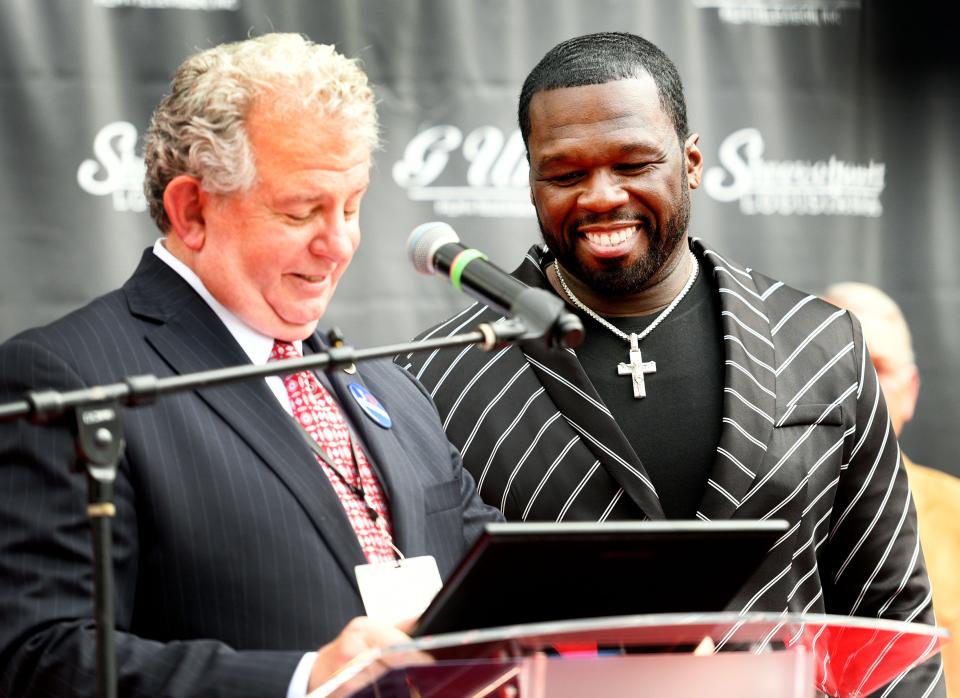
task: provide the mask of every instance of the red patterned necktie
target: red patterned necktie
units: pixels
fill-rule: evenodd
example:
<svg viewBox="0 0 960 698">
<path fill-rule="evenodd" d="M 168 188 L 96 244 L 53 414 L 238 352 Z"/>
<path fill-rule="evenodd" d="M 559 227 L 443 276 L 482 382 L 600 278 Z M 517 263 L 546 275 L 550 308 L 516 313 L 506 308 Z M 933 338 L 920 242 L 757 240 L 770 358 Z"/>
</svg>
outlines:
<svg viewBox="0 0 960 698">
<path fill-rule="evenodd" d="M 362 448 L 352 440 L 349 429 L 336 402 L 310 370 L 282 376 L 295 418 L 329 458 L 330 464 L 318 455 L 317 459 L 341 501 L 368 562 L 391 561 L 396 559 L 385 498 L 379 483 L 367 460 Z M 292 343 L 276 340 L 269 360 L 296 358 L 302 356 Z"/>
</svg>

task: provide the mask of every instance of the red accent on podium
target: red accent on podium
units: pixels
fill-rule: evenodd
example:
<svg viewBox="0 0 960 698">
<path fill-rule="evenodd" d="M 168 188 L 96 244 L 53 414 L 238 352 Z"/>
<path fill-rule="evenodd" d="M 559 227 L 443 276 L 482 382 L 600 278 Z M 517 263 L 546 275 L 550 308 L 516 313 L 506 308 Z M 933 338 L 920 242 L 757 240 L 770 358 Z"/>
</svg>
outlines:
<svg viewBox="0 0 960 698">
<path fill-rule="evenodd" d="M 862 697 L 888 684 L 903 672 L 934 655 L 949 638 L 945 630 L 920 624 L 842 616 L 718 613 L 643 615 L 522 625 L 424 637 L 410 643 L 364 654 L 310 696 L 388 697 L 417 695 L 422 697 L 489 696 L 521 698 L 563 698 L 595 695 L 614 698 L 642 695 L 709 695 L 715 698 L 813 698 L 816 690 L 842 698 Z M 602 648 L 589 656 L 578 650 Z M 714 652 L 702 654 L 712 644 Z"/>
</svg>

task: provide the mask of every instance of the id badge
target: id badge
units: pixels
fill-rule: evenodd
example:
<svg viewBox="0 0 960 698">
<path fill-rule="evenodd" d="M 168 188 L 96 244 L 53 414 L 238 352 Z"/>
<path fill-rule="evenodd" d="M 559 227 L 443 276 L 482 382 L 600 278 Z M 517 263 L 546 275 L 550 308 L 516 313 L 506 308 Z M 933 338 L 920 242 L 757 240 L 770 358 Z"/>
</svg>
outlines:
<svg viewBox="0 0 960 698">
<path fill-rule="evenodd" d="M 359 565 L 354 569 L 367 617 L 393 625 L 399 622 L 419 617 L 443 585 L 434 556 L 420 556 L 393 561 Z"/>
</svg>

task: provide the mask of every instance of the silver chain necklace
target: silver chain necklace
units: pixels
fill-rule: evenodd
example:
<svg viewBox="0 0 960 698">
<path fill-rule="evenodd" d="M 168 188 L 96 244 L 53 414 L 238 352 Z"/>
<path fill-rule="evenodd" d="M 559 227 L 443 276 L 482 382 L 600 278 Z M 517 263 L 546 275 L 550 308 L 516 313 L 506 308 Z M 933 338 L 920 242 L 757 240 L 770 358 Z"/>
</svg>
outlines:
<svg viewBox="0 0 960 698">
<path fill-rule="evenodd" d="M 640 333 L 625 333 L 587 306 L 574 294 L 565 282 L 556 259 L 553 264 L 558 280 L 566 295 L 573 304 L 603 326 L 618 336 L 630 342 L 629 363 L 618 363 L 617 370 L 619 375 L 631 375 L 634 398 L 639 399 L 646 396 L 644 374 L 656 372 L 656 362 L 643 362 L 638 343 L 652 332 L 674 309 L 691 289 L 698 274 L 699 266 L 695 256 L 690 252 L 693 263 L 693 269 L 683 288 L 667 307 Z"/>
</svg>

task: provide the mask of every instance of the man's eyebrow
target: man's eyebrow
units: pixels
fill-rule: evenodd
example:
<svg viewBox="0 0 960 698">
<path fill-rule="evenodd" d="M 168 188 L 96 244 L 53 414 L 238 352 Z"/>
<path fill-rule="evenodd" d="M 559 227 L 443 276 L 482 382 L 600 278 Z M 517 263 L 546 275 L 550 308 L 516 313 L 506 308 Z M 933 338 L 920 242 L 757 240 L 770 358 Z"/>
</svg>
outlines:
<svg viewBox="0 0 960 698">
<path fill-rule="evenodd" d="M 301 194 L 291 194 L 278 196 L 275 201 L 279 204 L 293 204 L 314 202 L 324 197 L 324 195 L 315 193 L 307 194 L 299 193 Z"/>
<path fill-rule="evenodd" d="M 618 155 L 623 156 L 640 153 L 657 157 L 663 154 L 663 149 L 659 146 L 647 141 L 632 141 L 630 142 L 621 144 L 616 150 Z M 545 169 L 552 166 L 561 165 L 567 162 L 580 160 L 577 156 L 569 152 L 561 152 L 554 155 L 549 155 L 537 162 L 537 169 Z"/>
<path fill-rule="evenodd" d="M 277 196 L 274 202 L 275 205 L 282 206 L 302 204 L 320 204 L 332 197 L 329 191 L 323 190 L 295 193 Z M 364 194 L 369 188 L 369 183 L 365 183 L 350 192 L 346 198 L 352 198 Z"/>
</svg>

